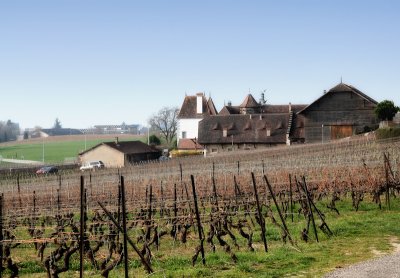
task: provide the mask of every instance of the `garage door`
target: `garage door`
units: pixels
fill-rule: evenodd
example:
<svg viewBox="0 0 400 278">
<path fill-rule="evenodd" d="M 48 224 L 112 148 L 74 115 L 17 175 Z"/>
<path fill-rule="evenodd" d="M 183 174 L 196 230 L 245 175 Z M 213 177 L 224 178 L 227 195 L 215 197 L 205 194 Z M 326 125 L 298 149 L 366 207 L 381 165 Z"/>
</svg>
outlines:
<svg viewBox="0 0 400 278">
<path fill-rule="evenodd" d="M 353 127 L 350 125 L 339 125 L 335 126 L 331 126 L 331 139 L 337 139 L 352 136 L 353 134 Z"/>
</svg>

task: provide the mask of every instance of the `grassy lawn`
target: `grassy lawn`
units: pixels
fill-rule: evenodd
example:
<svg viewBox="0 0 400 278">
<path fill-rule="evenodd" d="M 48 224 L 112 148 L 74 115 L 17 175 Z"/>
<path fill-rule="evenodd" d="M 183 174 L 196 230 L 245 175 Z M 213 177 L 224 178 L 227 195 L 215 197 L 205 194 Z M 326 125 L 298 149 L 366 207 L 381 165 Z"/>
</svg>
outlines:
<svg viewBox="0 0 400 278">
<path fill-rule="evenodd" d="M 30 143 L 28 142 L 24 144 L 6 145 L 0 145 L 0 155 L 5 159 L 18 159 L 39 161 L 43 161 L 43 151 L 44 153 L 44 159 L 45 163 L 63 163 L 67 159 L 76 158 L 80 152 L 84 151 L 86 145 L 86 150 L 102 142 L 113 140 L 103 138 L 93 139 L 85 141 L 82 135 L 82 139 L 73 141 L 59 140 L 61 141 L 53 140 L 49 140 L 46 138 L 42 141 L 37 141 Z M 120 141 L 135 140 L 139 140 L 139 138 L 132 139 L 126 138 L 121 138 Z"/>
<path fill-rule="evenodd" d="M 267 237 L 269 249 L 268 253 L 264 252 L 257 227 L 254 236 L 254 244 L 255 252 L 248 251 L 242 238 L 237 236 L 240 249 L 236 249 L 228 237 L 225 238 L 238 258 L 236 264 L 215 240 L 217 250 L 214 254 L 205 242 L 206 266 L 201 265 L 199 258 L 196 265 L 192 267 L 191 258 L 197 243 L 197 234 L 192 231 L 189 235 L 188 243 L 173 242 L 168 235 L 161 239 L 160 251 L 152 248 L 153 256 L 152 266 L 155 272 L 151 277 L 294 277 L 320 277 L 327 272 L 386 253 L 391 252 L 394 248 L 391 243 L 399 242 L 400 236 L 400 205 L 398 199 L 392 199 L 392 210 L 380 210 L 366 197 L 357 213 L 352 209 L 350 200 L 342 201 L 336 203 L 341 215 L 327 211 L 325 202 L 319 202 L 318 206 L 326 215 L 326 221 L 335 235 L 329 238 L 318 229 L 319 243 L 315 241 L 311 227 L 310 232 L 311 240 L 307 243 L 300 240 L 300 231 L 305 227 L 306 223 L 303 217 L 295 215 L 294 223 L 287 219 L 289 229 L 298 246 L 294 248 L 288 243 L 284 244 L 280 240 L 279 230 L 267 220 Z M 32 247 L 27 248 L 19 247 L 12 251 L 13 256 L 22 268 L 19 277 L 41 277 L 45 276 L 45 270 L 40 261 L 36 257 Z M 133 250 L 129 248 L 129 277 L 148 277 Z M 70 271 L 61 275 L 61 277 L 79 277 L 78 252 L 73 256 L 73 263 Z M 87 261 L 85 276 L 100 277 L 99 271 L 93 270 Z M 110 277 L 123 277 L 123 264 L 110 272 Z M 136 234 L 131 234 L 131 238 L 135 238 Z"/>
</svg>

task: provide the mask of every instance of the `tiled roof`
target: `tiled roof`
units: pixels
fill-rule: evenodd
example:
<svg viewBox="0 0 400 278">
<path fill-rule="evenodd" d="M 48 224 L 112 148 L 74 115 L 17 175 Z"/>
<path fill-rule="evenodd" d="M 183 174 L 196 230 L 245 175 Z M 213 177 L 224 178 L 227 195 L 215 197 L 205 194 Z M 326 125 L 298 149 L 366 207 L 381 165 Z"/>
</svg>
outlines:
<svg viewBox="0 0 400 278">
<path fill-rule="evenodd" d="M 236 114 L 240 114 L 240 108 L 237 106 L 224 106 L 218 114 L 219 115 L 227 115 Z"/>
<path fill-rule="evenodd" d="M 155 153 L 160 152 L 160 151 L 140 141 L 122 141 L 117 143 L 115 142 L 104 142 L 97 145 L 81 153 L 80 154 L 80 155 L 92 150 L 100 146 L 101 145 L 105 145 L 117 150 L 125 154 L 136 154 L 151 153 Z"/>
<path fill-rule="evenodd" d="M 213 102 L 211 98 L 207 101 L 204 95 L 202 97 L 202 108 L 203 114 L 198 114 L 197 111 L 197 97 L 196 95 L 194 96 L 185 96 L 185 98 L 178 115 L 178 118 L 184 119 L 187 118 L 203 118 L 204 115 L 216 115 L 216 110 Z"/>
<path fill-rule="evenodd" d="M 203 146 L 198 143 L 197 140 L 193 139 L 180 139 L 178 145 L 178 149 L 183 150 L 195 150 L 195 149 L 199 150 L 203 149 Z"/>
<path fill-rule="evenodd" d="M 272 105 L 268 104 L 266 105 L 262 105 L 261 108 L 262 113 L 268 114 L 271 113 L 271 114 L 276 113 L 288 113 L 289 111 L 289 105 Z M 227 115 L 240 114 L 240 107 L 238 106 L 224 106 L 218 114 L 221 115 Z M 305 108 L 308 105 L 301 105 L 297 104 L 295 105 L 291 105 L 291 110 L 295 113 Z"/>
<path fill-rule="evenodd" d="M 216 115 L 218 114 L 215 106 L 213 101 L 211 97 L 210 97 L 207 102 L 207 107 L 210 115 Z"/>
<path fill-rule="evenodd" d="M 259 107 L 260 105 L 254 98 L 251 94 L 248 94 L 242 103 L 239 107 L 242 108 L 252 108 Z"/>
<path fill-rule="evenodd" d="M 199 124 L 199 136 L 198 140 L 200 144 L 228 144 L 232 142 L 236 144 L 250 143 L 269 143 L 273 144 L 280 143 L 286 143 L 286 135 L 290 113 L 284 114 L 266 114 L 248 115 L 221 115 L 204 118 Z M 227 136 L 223 137 L 224 129 L 226 130 Z M 267 130 L 270 130 L 270 136 L 267 136 Z"/>
</svg>

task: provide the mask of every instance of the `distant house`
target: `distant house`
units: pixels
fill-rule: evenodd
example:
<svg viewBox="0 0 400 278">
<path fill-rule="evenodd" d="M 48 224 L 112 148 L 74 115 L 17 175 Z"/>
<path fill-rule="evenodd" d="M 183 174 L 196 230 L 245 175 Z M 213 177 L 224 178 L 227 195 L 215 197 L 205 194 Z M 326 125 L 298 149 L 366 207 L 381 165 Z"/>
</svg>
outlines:
<svg viewBox="0 0 400 278">
<path fill-rule="evenodd" d="M 377 102 L 351 85 L 340 83 L 322 95 L 322 96 L 306 107 L 298 112 L 298 120 L 296 128 L 297 136 L 304 138 L 305 143 L 320 142 L 326 142 L 332 140 L 350 136 L 370 130 L 378 127 L 379 122 L 374 112 Z"/>
<path fill-rule="evenodd" d="M 158 159 L 161 155 L 160 151 L 142 142 L 138 141 L 127 141 L 119 142 L 118 139 L 114 142 L 104 142 L 97 145 L 79 154 L 81 164 L 92 161 L 102 160 L 106 167 L 122 167 L 127 166 L 130 164 L 137 163 L 143 161 L 154 160 Z"/>
<path fill-rule="evenodd" d="M 40 132 L 41 132 L 41 136 L 40 137 L 56 136 L 75 135 L 79 135 L 83 134 L 80 130 L 76 129 L 68 128 L 51 128 L 49 129 L 41 129 Z"/>
<path fill-rule="evenodd" d="M 250 93 L 239 106 L 225 106 L 217 115 L 206 117 L 199 123 L 199 135 L 198 139 L 200 144 L 205 146 L 207 154 L 217 153 L 225 151 L 257 149 L 289 144 L 293 141 L 299 140 L 293 136 L 294 134 L 292 127 L 296 117 L 296 112 L 304 108 L 306 105 L 267 105 L 262 99 L 258 103 Z"/>
<path fill-rule="evenodd" d="M 139 125 L 135 124 L 129 125 L 122 123 L 124 124 L 118 125 L 95 125 L 94 128 L 89 131 L 90 133 L 97 134 L 139 134 Z"/>
<path fill-rule="evenodd" d="M 180 111 L 178 115 L 178 128 L 177 135 L 178 147 L 180 139 L 194 139 L 198 138 L 199 123 L 204 117 L 217 114 L 217 111 L 211 97 L 207 100 L 203 93 L 198 93 L 194 96 L 186 96 L 181 107 Z"/>
</svg>

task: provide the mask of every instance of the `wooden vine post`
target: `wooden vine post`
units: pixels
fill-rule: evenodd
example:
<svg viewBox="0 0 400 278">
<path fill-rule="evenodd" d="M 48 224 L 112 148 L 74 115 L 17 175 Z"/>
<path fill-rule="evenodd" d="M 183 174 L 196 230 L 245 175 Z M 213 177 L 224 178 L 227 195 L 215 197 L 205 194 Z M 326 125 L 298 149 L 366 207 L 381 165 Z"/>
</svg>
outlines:
<svg viewBox="0 0 400 278">
<path fill-rule="evenodd" d="M 174 240 L 176 240 L 177 234 L 177 187 L 175 182 L 174 185 L 174 199 L 173 208 L 174 212 L 173 229 L 173 234 Z"/>
<path fill-rule="evenodd" d="M 239 190 L 235 174 L 234 177 L 234 187 L 235 199 L 235 203 L 237 208 L 235 209 L 238 209 L 238 199 L 240 194 L 240 190 Z"/>
<path fill-rule="evenodd" d="M 386 183 L 386 187 L 385 198 L 386 204 L 389 210 L 390 210 L 390 189 L 389 172 L 390 163 L 389 160 L 389 154 L 384 153 L 384 165 L 385 173 Z"/>
<path fill-rule="evenodd" d="M 153 210 L 152 203 L 152 186 L 150 183 L 149 187 L 148 202 L 148 210 L 147 221 L 145 221 L 146 225 L 146 231 L 145 238 L 148 243 L 150 240 L 151 234 L 151 230 L 150 225 L 151 227 L 152 211 Z"/>
<path fill-rule="evenodd" d="M 255 180 L 254 174 L 253 172 L 251 173 L 252 177 L 254 193 L 256 201 L 257 207 L 257 212 L 259 220 L 259 223 L 261 227 L 262 238 L 264 245 L 265 252 L 268 252 L 268 248 L 266 236 L 266 232 L 265 221 L 261 211 L 261 207 L 259 201 L 256 183 Z"/>
<path fill-rule="evenodd" d="M 125 278 L 128 278 L 128 252 L 127 248 L 128 248 L 127 240 L 127 236 L 126 217 L 126 209 L 125 196 L 124 177 L 120 175 L 120 184 L 121 196 L 122 216 L 123 239 L 124 263 L 125 274 Z M 151 195 L 151 190 L 150 193 Z"/>
<path fill-rule="evenodd" d="M 216 186 L 214 173 L 215 171 L 215 165 L 213 161 L 212 168 L 212 185 L 213 191 L 214 203 L 215 207 L 213 209 L 216 211 L 218 211 L 218 206 L 219 208 L 218 201 L 218 196 Z"/>
<path fill-rule="evenodd" d="M 267 175 L 264 175 L 264 179 L 268 187 L 270 194 L 271 194 L 275 205 L 281 220 L 286 233 L 289 239 L 290 243 L 294 246 L 295 244 L 290 235 L 289 230 L 287 226 L 284 218 L 281 211 L 276 199 L 276 197 L 271 185 L 270 184 L 266 176 Z"/>
<path fill-rule="evenodd" d="M 199 238 L 200 242 L 200 251 L 201 253 L 203 266 L 206 263 L 205 258 L 204 246 L 203 243 L 204 243 L 203 228 L 202 230 L 200 215 L 198 207 L 196 190 L 195 186 L 194 177 L 195 176 L 191 175 L 191 179 L 193 195 L 195 210 L 196 217 L 198 229 Z"/>
<path fill-rule="evenodd" d="M 315 223 L 315 219 L 314 219 L 312 203 L 306 183 L 305 177 L 303 175 L 303 189 L 305 193 L 307 200 L 309 211 L 309 215 L 310 215 L 313 226 L 314 233 L 316 238 L 316 241 L 319 242 L 318 235 Z"/>
<path fill-rule="evenodd" d="M 293 224 L 294 220 L 294 214 L 293 209 L 294 211 L 293 204 L 293 199 L 292 182 L 291 176 L 289 173 L 289 192 L 290 204 L 291 220 Z"/>
<path fill-rule="evenodd" d="M 0 196 L 0 278 L 2 278 L 3 260 L 3 202 L 4 196 L 2 193 Z"/>
<path fill-rule="evenodd" d="M 19 202 L 19 207 L 22 208 L 22 202 L 20 188 L 19 173 L 17 176 L 17 187 Z"/>
<path fill-rule="evenodd" d="M 164 194 L 163 190 L 163 186 L 162 179 L 160 183 L 160 188 L 161 202 L 160 206 L 161 206 L 160 211 L 160 215 L 162 218 L 164 213 L 165 207 Z"/>
<path fill-rule="evenodd" d="M 149 263 L 144 257 L 133 241 L 128 237 L 130 236 L 126 236 L 127 241 L 132 247 L 138 255 L 139 256 L 142 263 L 146 269 L 146 270 L 149 274 L 152 273 L 153 273 L 153 271 Z M 97 202 L 109 218 L 111 220 L 121 233 L 123 233 L 123 229 L 112 215 L 99 200 Z"/>
<path fill-rule="evenodd" d="M 84 182 L 84 178 L 82 175 L 80 178 L 80 234 L 79 238 L 80 250 L 80 278 L 84 277 L 83 276 L 84 268 L 83 258 L 84 254 L 84 244 L 85 214 L 85 197 Z"/>
</svg>

